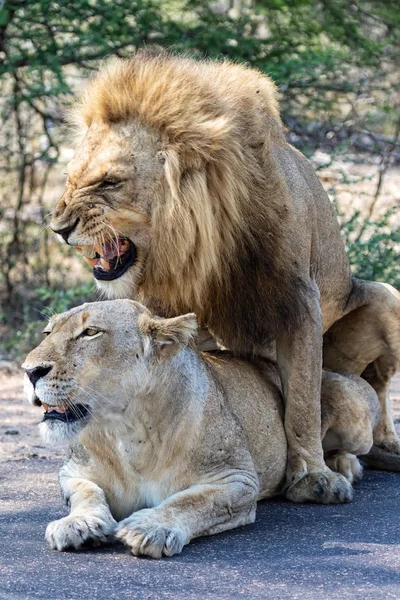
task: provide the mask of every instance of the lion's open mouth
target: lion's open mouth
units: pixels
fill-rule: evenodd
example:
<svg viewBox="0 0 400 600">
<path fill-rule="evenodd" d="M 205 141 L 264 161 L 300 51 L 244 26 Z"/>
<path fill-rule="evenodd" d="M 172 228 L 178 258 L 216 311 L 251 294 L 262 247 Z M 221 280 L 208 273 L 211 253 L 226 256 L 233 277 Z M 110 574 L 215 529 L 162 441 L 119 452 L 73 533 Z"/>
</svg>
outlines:
<svg viewBox="0 0 400 600">
<path fill-rule="evenodd" d="M 59 420 L 65 423 L 69 423 L 75 421 L 83 419 L 88 416 L 88 410 L 86 406 L 79 404 L 74 405 L 73 410 L 72 408 L 60 405 L 49 405 L 43 402 L 41 403 L 45 410 L 43 421 L 52 420 Z"/>
<path fill-rule="evenodd" d="M 83 254 L 84 259 L 92 269 L 94 277 L 99 280 L 104 280 L 108 281 L 116 279 L 122 276 L 130 267 L 135 262 L 137 254 L 135 244 L 129 240 L 124 238 L 117 238 L 99 245 L 95 245 L 93 249 L 94 255 L 90 256 L 86 256 L 82 247 L 76 247 L 76 250 Z"/>
</svg>

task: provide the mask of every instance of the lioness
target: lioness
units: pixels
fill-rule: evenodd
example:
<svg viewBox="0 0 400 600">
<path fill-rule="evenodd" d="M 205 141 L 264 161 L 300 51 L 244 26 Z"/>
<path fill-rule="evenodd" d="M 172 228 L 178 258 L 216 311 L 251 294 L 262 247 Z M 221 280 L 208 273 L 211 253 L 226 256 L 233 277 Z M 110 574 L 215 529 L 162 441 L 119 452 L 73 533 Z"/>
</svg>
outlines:
<svg viewBox="0 0 400 600">
<path fill-rule="evenodd" d="M 195 311 L 202 327 L 208 329 L 225 347 L 240 355 L 266 355 L 274 341 L 285 401 L 285 429 L 288 441 L 287 496 L 296 501 L 336 502 L 349 500 L 352 486 L 325 466 L 321 444 L 320 397 L 324 331 L 324 364 L 332 370 L 364 376 L 377 391 L 381 404 L 381 420 L 374 433 L 374 449 L 369 461 L 384 464 L 390 455 L 393 467 L 400 470 L 400 446 L 391 417 L 388 390 L 390 380 L 400 363 L 400 294 L 388 286 L 353 279 L 334 211 L 309 162 L 284 139 L 274 83 L 260 72 L 227 62 L 196 61 L 186 57 L 144 50 L 129 60 L 109 60 L 92 80 L 74 112 L 82 142 L 69 166 L 66 192 L 55 209 L 51 226 L 67 243 L 81 250 L 99 286 L 112 298 L 138 299 L 166 318 Z"/>
<path fill-rule="evenodd" d="M 253 364 L 233 358 L 229 353 L 201 354 L 189 344 L 196 331 L 196 320 L 193 313 L 169 319 L 154 317 L 143 305 L 126 299 L 84 305 L 52 318 L 45 330 L 47 338 L 29 354 L 23 366 L 26 371 L 26 391 L 31 402 L 46 409 L 41 428 L 44 438 L 56 444 L 66 438 L 70 443 L 70 458 L 60 471 L 60 482 L 64 499 L 71 509 L 70 515 L 47 525 L 46 539 L 56 549 L 79 548 L 86 542 L 102 543 L 114 534 L 128 545 L 133 553 L 159 557 L 178 553 L 193 537 L 215 533 L 255 521 L 256 499 L 270 497 L 282 491 L 286 466 L 287 446 L 283 423 L 280 381 L 275 365 L 265 360 Z M 348 478 L 349 483 L 361 476 L 361 468 L 355 454 L 367 454 L 372 444 L 372 431 L 379 419 L 379 402 L 373 389 L 361 378 L 324 372 L 322 391 L 322 433 L 324 449 L 329 452 L 331 466 L 339 471 L 338 480 Z"/>
</svg>

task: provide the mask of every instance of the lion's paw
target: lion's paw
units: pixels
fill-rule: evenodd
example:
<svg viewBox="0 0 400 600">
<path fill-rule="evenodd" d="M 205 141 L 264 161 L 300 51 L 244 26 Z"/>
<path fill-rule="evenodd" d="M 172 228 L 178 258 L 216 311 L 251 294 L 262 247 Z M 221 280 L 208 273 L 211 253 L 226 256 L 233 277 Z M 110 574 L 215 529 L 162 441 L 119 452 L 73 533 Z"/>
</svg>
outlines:
<svg viewBox="0 0 400 600">
<path fill-rule="evenodd" d="M 189 541 L 184 531 L 175 525 L 171 526 L 161 520 L 155 509 L 143 509 L 120 522 L 117 531 L 116 536 L 128 546 L 134 555 L 145 555 L 154 558 L 161 558 L 162 555 L 169 556 L 180 553 L 185 545 Z"/>
<path fill-rule="evenodd" d="M 310 472 L 298 481 L 288 488 L 284 495 L 291 501 L 299 503 L 306 502 L 311 502 L 325 504 L 331 504 L 346 503 L 352 500 L 354 492 L 350 483 L 343 475 L 327 470 L 316 472 Z"/>
<path fill-rule="evenodd" d="M 357 457 L 353 454 L 342 451 L 338 451 L 330 454 L 326 459 L 326 464 L 331 470 L 341 474 L 352 484 L 359 482 L 362 478 L 363 474 L 363 469 Z"/>
<path fill-rule="evenodd" d="M 71 515 L 49 523 L 46 529 L 45 537 L 52 548 L 61 551 L 69 549 L 79 549 L 84 545 L 89 543 L 94 546 L 107 542 L 113 534 L 117 525 L 114 520 L 106 520 L 93 515 L 77 516 Z"/>
</svg>

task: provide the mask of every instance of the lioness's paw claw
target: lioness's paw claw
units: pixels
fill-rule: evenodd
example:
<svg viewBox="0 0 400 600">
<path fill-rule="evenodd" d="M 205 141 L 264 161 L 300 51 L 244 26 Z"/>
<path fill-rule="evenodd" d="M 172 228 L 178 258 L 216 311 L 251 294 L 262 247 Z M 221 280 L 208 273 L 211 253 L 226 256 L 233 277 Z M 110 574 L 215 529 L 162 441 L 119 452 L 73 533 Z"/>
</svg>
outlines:
<svg viewBox="0 0 400 600">
<path fill-rule="evenodd" d="M 134 555 L 145 555 L 154 558 L 161 558 L 162 555 L 169 556 L 180 553 L 187 542 L 185 536 L 184 532 L 175 526 L 169 526 L 159 521 L 157 517 L 157 513 L 151 509 L 144 509 L 122 521 L 119 525 L 115 536 L 125 543 L 131 550 Z"/>
<path fill-rule="evenodd" d="M 304 502 L 311 502 L 325 504 L 334 504 L 350 502 L 353 498 L 354 491 L 349 481 L 343 475 L 329 471 L 322 471 L 320 472 L 312 472 L 308 474 L 288 488 L 285 495 L 289 500 L 299 503 Z"/>
<path fill-rule="evenodd" d="M 362 478 L 363 474 L 363 469 L 357 457 L 353 454 L 342 451 L 336 451 L 326 458 L 326 464 L 331 470 L 341 474 L 352 484 L 359 482 Z"/>
<path fill-rule="evenodd" d="M 61 551 L 69 549 L 78 549 L 90 542 L 94 547 L 110 540 L 116 528 L 116 521 L 109 521 L 93 516 L 69 516 L 49 523 L 46 529 L 45 537 L 52 548 Z"/>
</svg>

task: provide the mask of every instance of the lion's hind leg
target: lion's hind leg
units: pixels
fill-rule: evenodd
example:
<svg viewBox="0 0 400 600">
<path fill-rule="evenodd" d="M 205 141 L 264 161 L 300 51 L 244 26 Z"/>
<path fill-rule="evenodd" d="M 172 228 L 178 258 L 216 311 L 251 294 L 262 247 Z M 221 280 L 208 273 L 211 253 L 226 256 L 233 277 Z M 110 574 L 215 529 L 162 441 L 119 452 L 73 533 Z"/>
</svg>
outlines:
<svg viewBox="0 0 400 600">
<path fill-rule="evenodd" d="M 345 315 L 330 328 L 324 337 L 324 366 L 337 372 L 359 375 L 373 387 L 380 401 L 380 417 L 373 431 L 374 444 L 369 455 L 362 458 L 370 465 L 379 469 L 400 471 L 400 443 L 395 430 L 388 391 L 392 377 L 400 367 L 400 294 L 390 285 L 354 279 L 353 292 L 348 301 Z"/>
<path fill-rule="evenodd" d="M 332 470 L 341 474 L 352 484 L 357 483 L 362 478 L 363 470 L 357 456 L 368 453 L 373 444 L 373 430 L 379 419 L 380 407 L 378 398 L 372 387 L 362 379 L 356 376 L 345 375 L 323 371 L 321 400 L 322 404 L 322 442 L 327 466 Z"/>
<path fill-rule="evenodd" d="M 395 365 L 391 362 L 389 357 L 381 357 L 373 363 L 369 365 L 362 375 L 376 391 L 380 401 L 382 414 L 376 427 L 373 434 L 374 442 L 372 447 L 368 454 L 362 457 L 362 460 L 372 467 L 381 470 L 395 471 L 400 472 L 400 443 L 395 430 L 394 425 L 389 394 L 389 387 L 391 379 L 396 371 Z"/>
<path fill-rule="evenodd" d="M 352 484 L 358 483 L 362 479 L 363 473 L 363 468 L 356 455 L 344 451 L 339 450 L 326 453 L 325 458 L 325 462 L 330 469 L 341 474 Z"/>
</svg>

